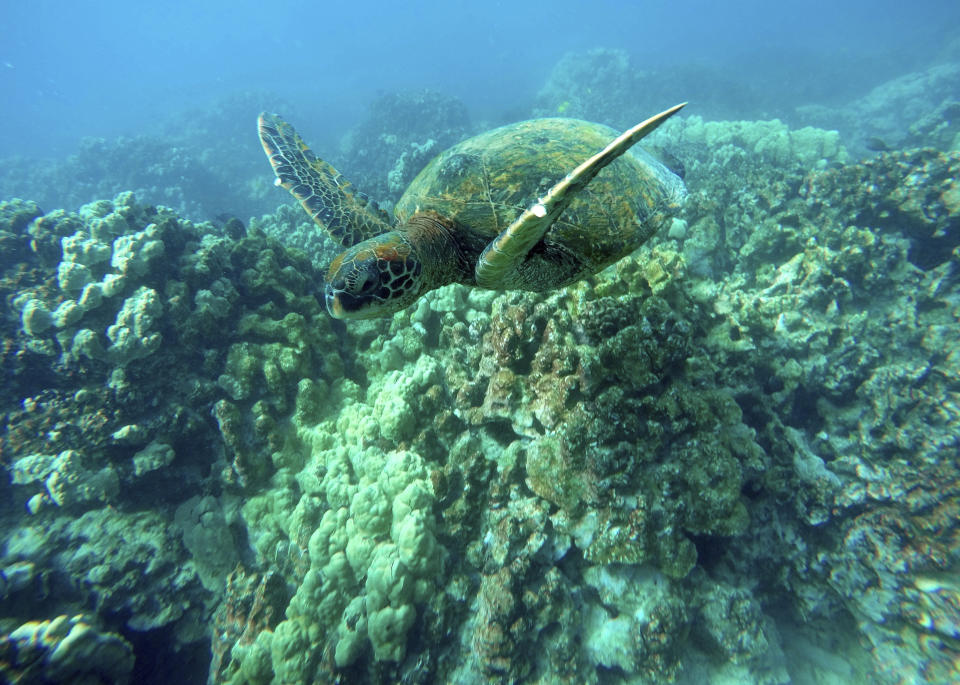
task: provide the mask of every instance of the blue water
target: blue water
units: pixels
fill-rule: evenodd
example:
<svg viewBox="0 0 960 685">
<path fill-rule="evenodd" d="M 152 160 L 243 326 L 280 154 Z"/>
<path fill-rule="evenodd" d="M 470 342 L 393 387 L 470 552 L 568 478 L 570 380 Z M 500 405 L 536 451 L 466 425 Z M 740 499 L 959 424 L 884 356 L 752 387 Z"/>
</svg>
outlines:
<svg viewBox="0 0 960 685">
<path fill-rule="evenodd" d="M 930 61 L 960 29 L 960 4 L 946 0 L 910 2 L 854 0 L 772 4 L 763 0 L 618 2 L 613 0 L 529 2 L 271 2 L 227 1 L 146 3 L 41 1 L 1 3 L 0 98 L 0 157 L 12 154 L 41 155 L 71 153 L 80 137 L 130 135 L 150 130 L 172 114 L 240 91 L 265 90 L 309 113 L 312 129 L 335 137 L 364 112 L 365 105 L 378 94 L 404 88 L 435 88 L 463 99 L 478 119 L 526 105 L 559 57 L 568 51 L 602 47 L 626 49 L 644 67 L 659 69 L 691 63 L 717 69 L 745 84 L 760 84 L 788 102 L 796 103 L 798 86 L 808 98 L 825 100 L 856 96 L 880 82 Z M 685 98 L 696 102 L 699 93 L 690 91 Z"/>
</svg>

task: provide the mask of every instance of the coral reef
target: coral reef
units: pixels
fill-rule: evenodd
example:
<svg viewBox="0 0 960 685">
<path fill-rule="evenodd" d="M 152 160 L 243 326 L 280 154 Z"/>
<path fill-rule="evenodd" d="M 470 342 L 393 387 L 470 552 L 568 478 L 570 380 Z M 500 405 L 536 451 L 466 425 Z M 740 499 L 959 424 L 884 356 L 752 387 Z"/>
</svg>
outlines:
<svg viewBox="0 0 960 685">
<path fill-rule="evenodd" d="M 130 682 L 134 659 L 131 645 L 118 634 L 99 631 L 82 616 L 69 617 L 62 615 L 48 621 L 25 623 L 0 638 L 0 674 L 7 682 L 96 683 L 110 682 L 122 685 Z"/>
<path fill-rule="evenodd" d="M 944 151 L 960 151 L 960 126 L 957 122 L 960 108 L 960 62 L 954 61 L 934 65 L 924 69 L 899 76 L 874 87 L 869 93 L 841 106 L 834 106 L 814 104 L 798 107 L 798 114 L 809 123 L 841 130 L 847 139 L 849 147 L 857 152 L 884 151 L 905 147 L 928 146 Z"/>
<path fill-rule="evenodd" d="M 285 443 L 299 380 L 320 384 L 326 372 L 341 378 L 337 341 L 314 296 L 314 273 L 308 261 L 253 230 L 249 234 L 236 222 L 223 231 L 177 217 L 170 210 L 138 205 L 128 192 L 111 201 L 94 202 L 73 213 L 58 210 L 44 215 L 35 205 L 18 201 L 0 203 L 2 234 L 12 248 L 3 252 L 1 291 L 6 307 L 2 361 L 5 375 L 0 454 L 10 477 L 3 516 L 5 536 L 0 565 L 11 573 L 2 588 L 5 611 L 0 620 L 40 621 L 93 609 L 107 631 L 152 635 L 152 643 L 192 655 L 209 641 L 204 619 L 223 594 L 226 574 L 247 555 L 235 497 L 244 489 L 263 482 L 274 469 L 270 455 Z"/>
<path fill-rule="evenodd" d="M 781 93 L 776 98 L 762 84 L 742 81 L 731 77 L 729 71 L 701 64 L 673 64 L 669 69 L 653 68 L 620 49 L 594 48 L 566 53 L 554 66 L 546 81 L 537 94 L 533 112 L 534 116 L 565 116 L 600 122 L 621 129 L 629 127 L 671 104 L 689 99 L 692 93 L 696 95 L 697 110 L 706 117 L 723 119 L 741 116 L 748 112 L 783 110 Z"/>
<path fill-rule="evenodd" d="M 890 150 L 853 163 L 839 133 L 777 122 L 709 121 L 691 115 L 655 135 L 684 169 L 690 196 L 681 216 L 637 252 L 585 282 L 544 294 L 440 288 L 390 319 L 341 323 L 326 318 L 316 298 L 325 248 L 287 207 L 250 224 L 196 224 L 169 210 L 137 204 L 131 194 L 49 214 L 24 201 L 0 202 L 0 363 L 0 462 L 6 470 L 0 556 L 0 661 L 6 678 L 128 679 L 153 657 L 169 683 L 207 677 L 211 683 L 490 682 L 951 682 L 960 678 L 959 544 L 960 328 L 960 155 L 929 149 Z M 386 198 L 392 169 L 403 180 L 426 131 L 410 127 L 411 137 L 364 162 Z M 449 100 L 425 97 L 443 121 L 437 132 L 467 128 Z M 353 140 L 357 160 L 387 131 L 386 113 Z M 408 111 L 403 99 L 381 103 L 385 111 Z M 619 76 L 616 55 L 597 54 Z"/>
<path fill-rule="evenodd" d="M 396 201 L 419 171 L 437 154 L 472 134 L 470 121 L 465 105 L 454 97 L 430 90 L 385 94 L 372 102 L 366 119 L 348 132 L 342 144 L 341 158 L 336 165 L 348 178 L 367 194 L 385 205 Z"/>
<path fill-rule="evenodd" d="M 112 138 L 88 137 L 79 141 L 75 152 L 61 159 L 5 158 L 0 166 L 0 198 L 28 197 L 47 207 L 74 207 L 125 191 L 133 191 L 140 200 L 173 208 L 178 215 L 198 221 L 226 215 L 246 217 L 271 212 L 275 203 L 270 184 L 262 172 L 262 155 L 256 147 L 249 145 L 250 126 L 258 111 L 269 108 L 288 110 L 278 97 L 264 92 L 244 92 L 218 99 L 194 110 L 180 113 L 137 135 Z"/>
<path fill-rule="evenodd" d="M 960 64 L 954 54 L 944 60 L 886 80 L 850 100 L 851 83 L 868 83 L 889 71 L 868 63 L 859 66 L 832 61 L 820 65 L 812 54 L 797 59 L 792 69 L 780 62 L 770 72 L 755 62 L 749 63 L 750 82 L 740 81 L 717 69 L 698 64 L 674 65 L 667 69 L 650 67 L 623 50 L 598 48 L 565 54 L 556 64 L 535 99 L 535 116 L 570 116 L 604 123 L 623 129 L 670 104 L 688 99 L 695 100 L 697 114 L 709 120 L 776 117 L 791 126 L 791 134 L 800 134 L 808 125 L 842 133 L 844 147 L 857 156 L 914 147 L 933 147 L 943 152 L 960 150 L 960 127 L 957 114 L 960 108 Z M 783 84 L 786 79 L 791 85 L 785 92 Z"/>
<path fill-rule="evenodd" d="M 834 132 L 790 129 L 779 122 L 707 124 L 695 117 L 673 126 L 693 196 L 682 218 L 640 252 L 585 283 L 544 295 L 440 289 L 390 321 L 363 322 L 346 332 L 369 384 L 365 390 L 346 379 L 298 394 L 298 436 L 263 496 L 249 500 L 243 511 L 261 556 L 290 557 L 298 588 L 278 628 L 260 634 L 248 654 L 234 650 L 231 683 L 254 671 L 267 678 L 334 682 L 339 674 L 376 680 L 596 682 L 600 671 L 653 680 L 725 677 L 757 683 L 786 683 L 794 674 L 900 683 L 893 666 L 911 669 L 907 679 L 955 677 L 952 641 L 956 523 L 951 517 L 959 473 L 942 455 L 955 447 L 960 412 L 949 379 L 955 377 L 957 207 L 950 192 L 959 159 L 925 150 L 897 153 L 850 165 Z M 424 499 L 425 576 L 399 550 L 397 516 L 411 509 L 382 484 L 398 454 L 414 461 Z M 847 631 L 797 632 L 802 623 Z M 387 630 L 372 617 L 384 607 Z"/>
</svg>

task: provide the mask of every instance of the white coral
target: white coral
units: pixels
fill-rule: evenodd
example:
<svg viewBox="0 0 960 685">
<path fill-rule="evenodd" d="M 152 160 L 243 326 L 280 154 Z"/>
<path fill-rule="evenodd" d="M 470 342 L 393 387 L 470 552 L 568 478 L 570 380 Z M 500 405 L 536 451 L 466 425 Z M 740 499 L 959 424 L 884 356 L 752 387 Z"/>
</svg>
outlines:
<svg viewBox="0 0 960 685">
<path fill-rule="evenodd" d="M 142 275 L 147 272 L 151 261 L 163 255 L 165 250 L 163 242 L 156 238 L 156 225 L 151 223 L 146 229 L 132 234 L 122 235 L 114 240 L 111 265 L 123 274 L 131 273 L 135 275 Z"/>
<path fill-rule="evenodd" d="M 134 360 L 148 356 L 158 349 L 162 341 L 161 333 L 155 329 L 163 310 L 159 297 L 153 289 L 141 286 L 133 295 L 126 299 L 117 315 L 115 323 L 107 329 L 106 334 L 112 344 L 107 351 L 112 361 L 122 366 Z"/>
</svg>

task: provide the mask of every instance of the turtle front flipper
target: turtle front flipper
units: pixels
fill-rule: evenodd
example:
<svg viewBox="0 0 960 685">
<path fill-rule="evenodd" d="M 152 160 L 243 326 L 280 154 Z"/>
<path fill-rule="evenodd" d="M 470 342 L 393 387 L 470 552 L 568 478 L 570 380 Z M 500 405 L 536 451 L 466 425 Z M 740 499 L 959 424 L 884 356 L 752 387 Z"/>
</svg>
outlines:
<svg viewBox="0 0 960 685">
<path fill-rule="evenodd" d="M 529 252 L 544 236 L 554 222 L 564 211 L 579 191 L 583 189 L 599 172 L 686 105 L 681 103 L 654 116 L 629 129 L 616 138 L 602 150 L 585 161 L 552 187 L 546 194 L 526 210 L 494 239 L 488 245 L 478 259 L 475 271 L 477 285 L 487 288 L 499 289 L 526 258 Z"/>
<path fill-rule="evenodd" d="M 301 204 L 314 221 L 342 246 L 348 247 L 392 229 L 390 216 L 373 200 L 357 190 L 329 164 L 314 155 L 292 126 L 275 114 L 261 113 L 258 120 L 259 138 L 276 175 L 276 184 L 286 188 Z"/>
</svg>

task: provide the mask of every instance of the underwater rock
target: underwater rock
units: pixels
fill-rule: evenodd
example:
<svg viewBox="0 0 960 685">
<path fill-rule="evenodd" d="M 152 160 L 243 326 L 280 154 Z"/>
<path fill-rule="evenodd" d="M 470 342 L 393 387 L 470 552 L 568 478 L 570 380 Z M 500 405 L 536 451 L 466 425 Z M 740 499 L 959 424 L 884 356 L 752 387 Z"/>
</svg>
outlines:
<svg viewBox="0 0 960 685">
<path fill-rule="evenodd" d="M 304 377 L 324 383 L 320 368 L 343 368 L 336 351 L 319 359 L 311 350 L 338 348 L 330 328 L 312 321 L 322 311 L 313 296 L 310 264 L 257 233 L 228 241 L 209 225 L 195 225 L 166 210 L 140 206 L 129 193 L 111 201 L 98 201 L 74 213 L 58 211 L 38 217 L 30 206 L 10 213 L 19 262 L 4 265 L 0 279 L 11 325 L 2 329 L 4 374 L 0 454 L 11 473 L 10 510 L 32 513 L 30 528 L 11 523 L 0 566 L 13 569 L 19 563 L 53 571 L 67 578 L 45 590 L 47 606 L 71 615 L 87 598 L 108 627 L 161 635 L 170 650 L 190 650 L 210 638 L 200 617 L 224 590 L 224 578 L 239 558 L 230 527 L 236 510 L 210 501 L 197 524 L 188 514 L 179 518 L 187 548 L 179 542 L 181 527 L 155 525 L 141 509 L 184 504 L 202 493 L 236 491 L 246 479 L 263 479 L 273 470 L 270 453 L 281 448 L 285 432 L 284 418 Z M 242 342 L 260 365 L 248 372 L 249 389 L 222 434 L 210 413 L 217 400 L 227 401 L 216 380 L 226 372 L 231 346 Z M 32 620 L 23 591 L 14 592 L 10 618 Z M 57 273 L 81 273 L 82 278 L 61 284 Z M 136 543 L 119 542 L 129 534 Z"/>
<path fill-rule="evenodd" d="M 149 224 L 144 230 L 118 236 L 113 243 L 110 263 L 120 276 L 141 276 L 148 271 L 152 260 L 161 258 L 164 254 L 164 243 L 157 238 L 159 232 L 156 224 Z"/>
<path fill-rule="evenodd" d="M 546 296 L 546 307 L 517 305 L 496 310 L 474 383 L 487 389 L 480 408 L 462 407 L 477 426 L 506 418 L 517 434 L 534 438 L 526 447 L 526 483 L 534 491 L 560 507 L 553 525 L 575 538 L 587 558 L 601 563 L 613 561 L 638 563 L 653 556 L 672 575 L 684 575 L 694 563 L 694 550 L 682 532 L 736 534 L 747 524 L 746 511 L 738 496 L 744 465 L 756 464 L 762 452 L 750 439 L 750 430 L 739 424 L 739 412 L 728 396 L 686 389 L 674 366 L 695 353 L 688 346 L 689 324 L 676 318 L 664 301 L 654 297 L 628 299 L 596 296 L 574 287 L 565 294 Z M 700 492 L 698 504 L 682 504 L 683 492 Z M 639 275 L 631 290 L 641 293 L 646 285 Z M 675 455 L 660 467 L 661 454 Z M 619 496 L 611 500 L 606 493 L 615 488 Z M 705 492 L 699 482 L 716 489 Z"/>
<path fill-rule="evenodd" d="M 798 113 L 807 123 L 841 129 L 852 150 L 865 154 L 878 146 L 871 141 L 880 141 L 885 149 L 903 149 L 915 147 L 932 147 L 942 152 L 957 151 L 960 140 L 960 128 L 956 115 L 960 102 L 956 94 L 960 91 L 960 63 L 955 60 L 941 63 L 894 78 L 875 87 L 867 94 L 840 107 L 816 105 L 798 107 Z"/>
<path fill-rule="evenodd" d="M 43 212 L 35 202 L 18 199 L 0 201 L 0 245 L 3 249 L 1 253 L 4 257 L 4 267 L 11 263 L 15 263 L 25 256 L 27 246 L 19 239 L 24 233 L 34 219 L 43 216 Z"/>
<path fill-rule="evenodd" d="M 760 661 L 769 655 L 781 657 L 776 631 L 771 630 L 772 621 L 765 618 L 759 602 L 745 589 L 732 587 L 724 583 L 713 583 L 705 579 L 697 587 L 697 597 L 691 603 L 697 607 L 697 618 L 691 622 L 698 638 L 725 661 L 735 665 L 751 661 Z M 788 682 L 789 678 L 786 672 L 782 672 L 776 682 Z M 770 670 L 782 670 L 782 667 L 775 666 Z"/>
<path fill-rule="evenodd" d="M 537 498 L 525 497 L 511 500 L 507 506 L 496 506 L 489 515 L 491 525 L 482 546 L 471 546 L 471 563 L 484 570 L 471 612 L 464 624 L 465 638 L 469 640 L 471 659 L 463 663 L 458 670 L 460 678 L 473 677 L 514 680 L 526 678 L 536 667 L 568 678 L 584 668 L 583 658 L 573 646 L 574 631 L 551 632 L 550 625 L 573 625 L 576 620 L 573 587 L 567 577 L 550 564 L 558 555 L 547 521 L 547 511 Z M 532 648 L 545 641 L 550 647 L 538 653 Z"/>
<path fill-rule="evenodd" d="M 669 591 L 667 579 L 648 568 L 628 566 L 611 565 L 589 567 L 585 573 L 583 581 L 597 592 L 599 602 L 590 602 L 584 609 L 584 636 L 586 653 L 597 664 L 609 669 L 618 668 L 627 673 L 639 673 L 651 678 L 676 678 L 679 661 L 678 645 L 673 641 L 685 633 L 688 620 L 686 604 L 682 599 Z"/>
<path fill-rule="evenodd" d="M 21 324 L 23 329 L 28 335 L 36 337 L 48 330 L 54 323 L 53 317 L 42 301 L 35 299 L 29 299 L 23 307 L 21 315 Z"/>
<path fill-rule="evenodd" d="M 169 444 L 154 441 L 141 450 L 135 453 L 132 459 L 135 476 L 141 476 L 165 467 L 170 465 L 175 459 L 175 452 Z"/>
<path fill-rule="evenodd" d="M 252 683 L 269 682 L 273 672 L 271 662 L 270 641 L 289 598 L 281 576 L 271 570 L 261 575 L 246 570 L 239 564 L 227 577 L 223 600 L 218 607 L 213 617 L 212 657 L 210 671 L 211 682 L 223 682 L 227 680 L 227 668 L 238 661 L 243 665 L 239 676 Z"/>
<path fill-rule="evenodd" d="M 184 565 L 187 559 L 183 546 L 179 542 L 179 530 L 154 513 L 115 515 L 106 509 L 89 511 L 64 527 L 54 539 L 58 544 L 51 561 L 69 575 L 75 591 L 90 599 L 102 614 L 116 611 L 126 615 L 125 625 L 134 630 L 147 631 L 175 623 L 184 630 L 184 638 L 197 639 L 196 630 L 189 627 L 202 612 L 204 591 L 193 568 Z"/>
<path fill-rule="evenodd" d="M 273 212 L 251 220 L 250 228 L 251 232 L 261 232 L 281 242 L 288 247 L 297 249 L 304 254 L 319 273 L 324 273 L 332 259 L 344 249 L 337 244 L 323 231 L 318 231 L 315 224 L 297 203 L 278 206 Z"/>
<path fill-rule="evenodd" d="M 170 207 L 177 215 L 197 221 L 229 212 L 236 216 L 258 216 L 272 210 L 276 204 L 271 186 L 262 173 L 262 155 L 257 147 L 249 145 L 249 114 L 269 109 L 291 111 L 274 93 L 247 91 L 206 99 L 205 103 L 150 123 L 151 133 L 110 138 L 86 137 L 79 140 L 73 153 L 61 159 L 20 156 L 3 158 L 0 164 L 0 197 L 32 198 L 45 207 L 78 207 L 100 198 L 110 198 L 124 191 L 133 191 L 142 202 Z"/>
<path fill-rule="evenodd" d="M 83 683 L 106 682 L 122 684 L 130 682 L 134 666 L 134 658 L 132 646 L 118 634 L 97 629 L 88 617 L 80 615 L 69 617 L 62 615 L 54 619 L 24 623 L 5 635 L 0 635 L 0 676 L 11 682 L 40 682 Z"/>
<path fill-rule="evenodd" d="M 812 172 L 795 185 L 798 198 L 786 192 L 739 252 L 738 268 L 720 288 L 703 289 L 704 303 L 716 313 L 716 326 L 709 335 L 712 357 L 739 390 L 738 401 L 758 429 L 758 440 L 769 447 L 776 468 L 767 472 L 763 488 L 789 495 L 798 516 L 809 525 L 821 527 L 826 536 L 815 543 L 785 520 L 784 499 L 752 510 L 791 542 L 777 545 L 765 534 L 753 552 L 733 555 L 739 565 L 772 544 L 780 567 L 792 569 L 788 583 L 804 616 L 837 616 L 836 602 L 848 606 L 872 648 L 878 680 L 895 683 L 894 670 L 949 672 L 951 667 L 930 652 L 913 653 L 899 634 L 887 628 L 894 615 L 907 618 L 912 573 L 944 568 L 941 507 L 951 507 L 957 475 L 937 455 L 943 444 L 953 444 L 958 415 L 940 378 L 953 373 L 952 350 L 934 359 L 925 351 L 957 306 L 944 279 L 955 268 L 954 213 L 941 198 L 958 159 L 927 150 L 884 154 L 860 164 Z M 906 529 L 924 530 L 920 553 L 889 544 Z M 738 358 L 752 359 L 753 370 L 737 381 Z M 859 584 L 869 577 L 883 579 L 875 592 Z M 925 478 L 935 480 L 937 494 L 919 485 Z M 769 380 L 757 388 L 756 374 Z"/>
<path fill-rule="evenodd" d="M 438 153 L 465 139 L 472 132 L 466 106 L 457 98 L 437 92 L 425 90 L 384 95 L 371 103 L 368 117 L 346 135 L 343 145 L 343 163 L 338 165 L 367 195 L 385 202 L 396 202 L 419 171 Z"/>
<path fill-rule="evenodd" d="M 17 460 L 12 466 L 13 482 L 19 485 L 42 482 L 45 488 L 31 498 L 31 510 L 36 510 L 41 503 L 54 502 L 57 506 L 70 509 L 92 502 L 105 503 L 114 502 L 119 490 L 119 480 L 116 470 L 110 465 L 97 469 L 86 456 L 76 450 L 68 449 L 56 455 L 32 454 Z"/>
<path fill-rule="evenodd" d="M 210 592 L 217 594 L 223 589 L 223 579 L 238 565 L 240 555 L 223 508 L 217 499 L 209 495 L 204 497 L 196 496 L 183 503 L 176 509 L 174 520 L 182 531 L 183 544 L 191 554 L 194 566 L 201 581 Z"/>
<path fill-rule="evenodd" d="M 671 147 L 676 154 L 682 154 L 685 148 L 692 146 L 710 149 L 712 160 L 723 160 L 740 155 L 755 163 L 786 168 L 794 165 L 807 169 L 814 167 L 825 167 L 832 163 L 844 163 L 847 159 L 847 152 L 840 142 L 839 132 L 808 127 L 792 129 L 779 120 L 765 121 L 704 121 L 700 115 L 692 115 L 683 120 L 670 135 Z"/>
<path fill-rule="evenodd" d="M 45 487 L 50 497 L 58 506 L 69 508 L 91 501 L 110 502 L 114 500 L 119 490 L 119 478 L 115 470 L 110 465 L 98 470 L 90 467 L 89 460 L 75 450 L 64 450 L 50 463 L 50 472 L 45 481 Z"/>
<path fill-rule="evenodd" d="M 156 291 L 146 287 L 142 287 L 124 300 L 113 324 L 107 328 L 106 335 L 112 344 L 106 350 L 109 357 L 117 366 L 122 367 L 134 360 L 149 356 L 159 348 L 162 342 L 161 333 L 155 329 L 163 309 Z"/>
<path fill-rule="evenodd" d="M 860 227 L 876 229 L 885 235 L 898 233 L 910 240 L 909 261 L 921 269 L 934 268 L 955 258 L 954 251 L 960 243 L 960 160 L 960 153 L 946 154 L 929 149 L 900 152 L 884 153 L 859 165 L 851 165 L 809 177 L 809 184 L 805 190 L 808 200 L 826 213 Z"/>
<path fill-rule="evenodd" d="M 778 108 L 779 102 L 767 94 L 762 86 L 754 86 L 735 79 L 721 69 L 702 64 L 674 64 L 669 68 L 652 69 L 641 60 L 635 60 L 627 50 L 600 47 L 566 53 L 557 61 L 537 95 L 532 115 L 538 117 L 570 117 L 603 123 L 622 130 L 646 118 L 649 112 L 659 111 L 665 103 L 685 101 L 693 92 L 697 94 L 696 108 L 700 113 L 715 119 L 741 117 L 747 112 L 768 111 Z"/>
<path fill-rule="evenodd" d="M 342 463 L 340 491 L 354 492 L 347 507 L 327 510 L 308 543 L 311 568 L 291 602 L 286 615 L 305 624 L 329 625 L 331 619 L 341 627 L 331 635 L 338 667 L 347 666 L 361 654 L 363 638 L 352 629 L 357 617 L 340 620 L 338 614 L 345 611 L 365 617 L 369 642 L 376 660 L 399 661 L 405 654 L 406 635 L 416 616 L 415 605 L 423 603 L 432 588 L 441 550 L 436 541 L 431 511 L 434 497 L 419 457 L 409 452 L 397 452 L 384 457 L 371 450 L 366 450 L 348 463 Z M 370 474 L 354 485 L 348 474 L 354 470 Z M 363 605 L 351 604 L 351 595 L 363 598 Z M 327 461 L 327 473 L 336 472 L 334 462 Z M 310 580 L 314 575 L 323 579 L 322 584 Z M 380 474 L 374 481 L 367 480 L 379 470 Z M 370 464 L 361 463 L 360 458 L 374 461 Z"/>
<path fill-rule="evenodd" d="M 205 638 L 200 621 L 208 595 L 199 582 L 179 541 L 179 531 L 155 513 L 120 513 L 108 507 L 89 511 L 79 516 L 56 517 L 57 509 L 46 510 L 31 517 L 31 524 L 10 527 L 4 550 L 3 573 L 30 563 L 34 574 L 18 583 L 8 583 L 4 598 L 5 620 L 38 611 L 41 606 L 91 612 L 97 617 L 95 624 L 125 634 L 150 632 L 158 647 L 162 641 L 169 642 L 171 648 L 190 650 L 190 645 Z M 124 642 L 124 660 L 132 658 L 129 646 Z"/>
</svg>

